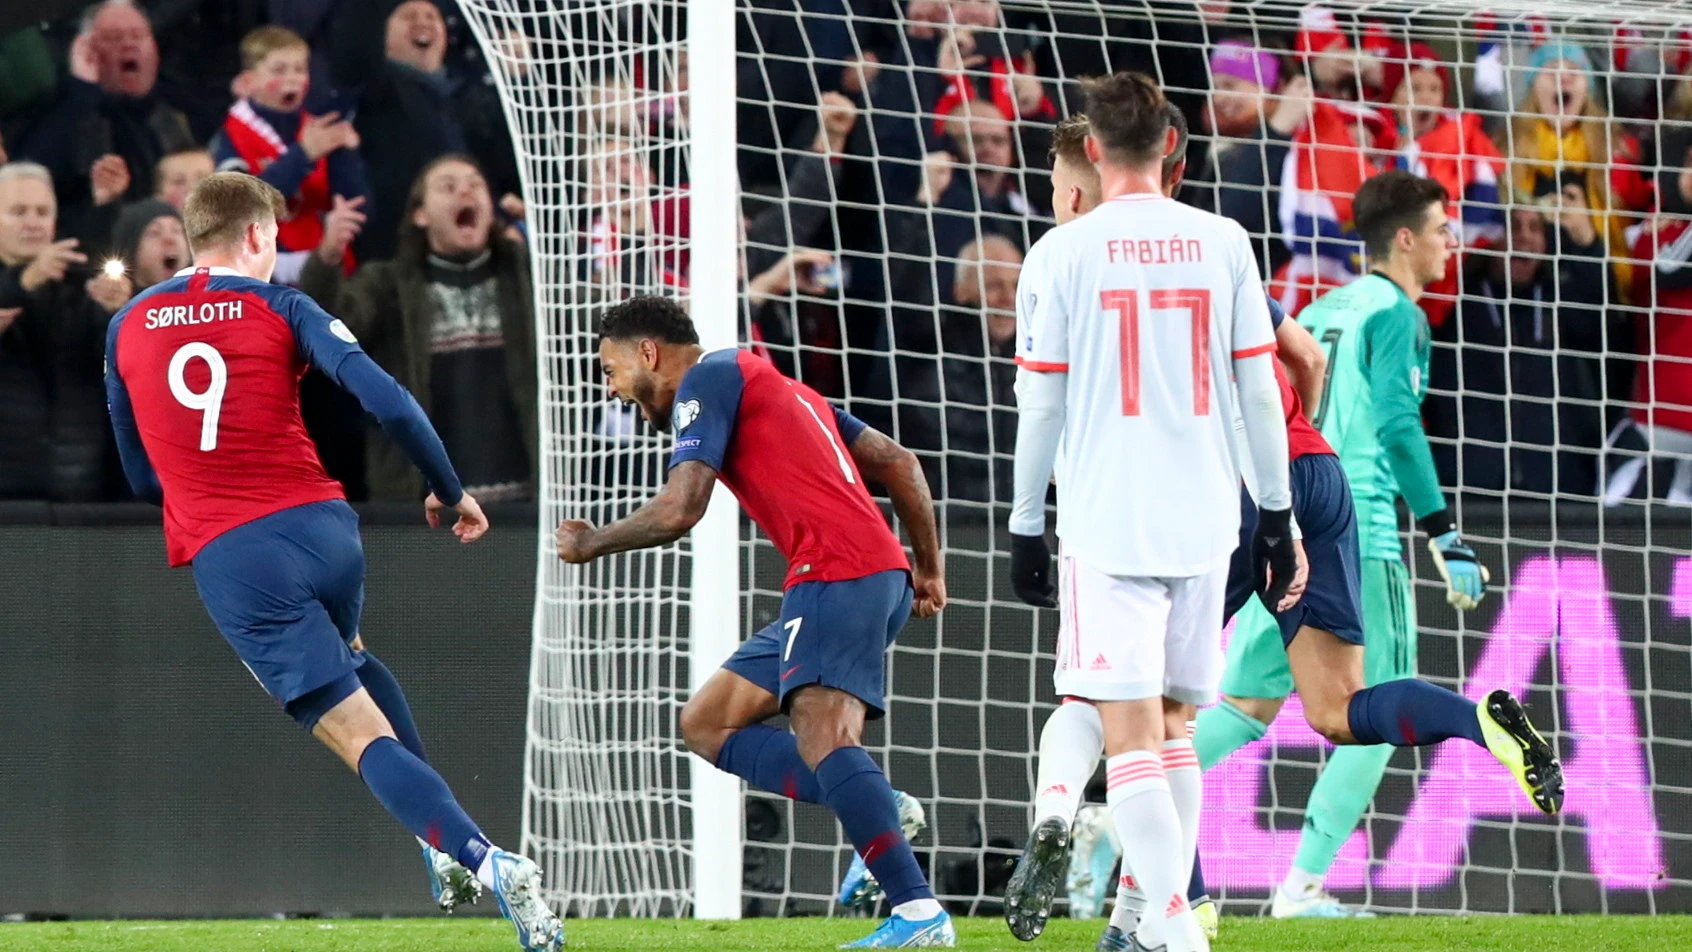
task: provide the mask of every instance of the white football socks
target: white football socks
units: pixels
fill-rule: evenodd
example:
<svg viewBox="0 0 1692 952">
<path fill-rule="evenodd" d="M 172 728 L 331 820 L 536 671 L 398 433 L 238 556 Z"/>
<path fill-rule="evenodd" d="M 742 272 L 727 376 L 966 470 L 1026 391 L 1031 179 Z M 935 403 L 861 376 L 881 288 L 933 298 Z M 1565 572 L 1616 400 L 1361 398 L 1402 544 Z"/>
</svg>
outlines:
<svg viewBox="0 0 1692 952">
<path fill-rule="evenodd" d="M 1066 827 L 1072 825 L 1087 784 L 1096 769 L 1103 750 L 1102 726 L 1096 706 L 1083 702 L 1064 702 L 1050 715 L 1042 730 L 1038 754 L 1034 816 L 1035 826 L 1051 816 L 1061 818 Z"/>
<path fill-rule="evenodd" d="M 1149 948 L 1167 944 L 1170 952 L 1188 952 L 1209 947 L 1185 899 L 1186 882 L 1178 873 L 1187 863 L 1182 860 L 1184 834 L 1160 754 L 1136 750 L 1110 757 L 1107 762 L 1107 798 L 1124 852 L 1124 863 L 1134 874 L 1146 898 L 1146 912 L 1137 929 L 1141 943 Z"/>
<path fill-rule="evenodd" d="M 1303 898 L 1310 893 L 1321 889 L 1324 881 L 1324 875 L 1310 873 L 1295 866 L 1291 866 L 1281 885 L 1283 892 L 1290 898 Z"/>
<path fill-rule="evenodd" d="M 1116 900 L 1109 923 L 1125 934 L 1135 932 L 1144 913 L 1145 898 L 1136 881 L 1130 873 L 1124 871 L 1119 878 Z M 1124 860 L 1124 869 L 1128 865 Z"/>
<path fill-rule="evenodd" d="M 891 913 L 908 921 L 917 922 L 928 920 L 938 916 L 943 910 L 937 899 L 931 897 L 907 901 L 892 908 Z"/>
<path fill-rule="evenodd" d="M 1163 746 L 1162 758 L 1166 777 L 1181 825 L 1184 862 L 1180 875 L 1182 890 L 1186 889 L 1191 877 L 1197 842 L 1202 801 L 1202 775 L 1196 752 L 1190 739 L 1167 740 Z"/>
<path fill-rule="evenodd" d="M 476 878 L 485 886 L 490 889 L 494 889 L 497 885 L 495 873 L 493 867 L 493 855 L 498 852 L 497 848 L 490 848 L 483 858 L 475 871 Z"/>
</svg>

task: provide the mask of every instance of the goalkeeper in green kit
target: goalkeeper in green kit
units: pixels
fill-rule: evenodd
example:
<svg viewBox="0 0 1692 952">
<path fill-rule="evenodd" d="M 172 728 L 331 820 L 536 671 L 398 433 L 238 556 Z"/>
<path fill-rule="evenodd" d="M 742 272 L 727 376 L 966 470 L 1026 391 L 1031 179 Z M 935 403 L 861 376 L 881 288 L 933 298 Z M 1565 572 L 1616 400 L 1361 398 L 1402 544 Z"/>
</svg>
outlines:
<svg viewBox="0 0 1692 952">
<path fill-rule="evenodd" d="M 1354 199 L 1355 228 L 1365 243 L 1369 274 L 1312 302 L 1297 318 L 1328 354 L 1327 373 L 1311 420 L 1341 460 L 1355 503 L 1361 548 L 1364 680 L 1370 687 L 1415 678 L 1417 645 L 1415 605 L 1400 541 L 1396 497 L 1405 498 L 1447 587 L 1447 602 L 1461 610 L 1473 609 L 1481 600 L 1490 576 L 1460 536 L 1439 484 L 1419 412 L 1428 373 L 1431 333 L 1417 302 L 1427 284 L 1444 275 L 1454 242 L 1445 211 L 1448 198 L 1441 184 L 1400 171 L 1389 171 L 1365 182 Z M 1356 737 L 1367 745 L 1335 748 L 1311 794 L 1297 854 L 1284 882 L 1276 889 L 1270 913 L 1277 918 L 1354 916 L 1323 889 L 1324 876 L 1371 801 L 1395 746 L 1416 746 L 1415 723 L 1402 715 L 1376 738 Z M 1202 712 L 1193 735 L 1204 768 L 1264 734 L 1294 686 L 1277 624 L 1260 605 L 1250 603 L 1240 614 L 1222 685 L 1223 702 Z M 1485 744 L 1507 765 L 1540 811 L 1558 813 L 1563 797 L 1560 764 L 1513 699 L 1498 691 L 1487 698 L 1487 716 L 1478 718 Z"/>
</svg>

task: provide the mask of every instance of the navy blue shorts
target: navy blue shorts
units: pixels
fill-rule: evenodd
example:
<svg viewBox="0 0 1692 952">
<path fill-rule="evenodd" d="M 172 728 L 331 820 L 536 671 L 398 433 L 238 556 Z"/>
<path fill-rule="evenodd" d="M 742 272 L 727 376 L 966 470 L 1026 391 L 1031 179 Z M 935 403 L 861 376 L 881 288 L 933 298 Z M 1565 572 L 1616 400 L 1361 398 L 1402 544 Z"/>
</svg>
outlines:
<svg viewBox="0 0 1692 952">
<path fill-rule="evenodd" d="M 1274 613 L 1281 630 L 1283 644 L 1289 643 L 1303 625 L 1328 631 L 1353 644 L 1363 644 L 1360 556 L 1357 522 L 1351 493 L 1341 463 L 1335 455 L 1313 454 L 1293 459 L 1290 473 L 1295 516 L 1303 534 L 1302 542 L 1309 565 L 1309 582 L 1300 603 L 1286 613 Z M 1240 542 L 1231 562 L 1223 618 L 1232 618 L 1255 593 L 1250 554 L 1252 537 L 1257 523 L 1256 509 L 1249 494 L 1242 490 Z"/>
<path fill-rule="evenodd" d="M 319 716 L 359 688 L 356 671 L 363 663 L 363 654 L 355 654 L 348 645 L 357 635 L 364 594 L 364 558 L 356 514 L 344 501 L 332 500 L 289 508 L 227 531 L 204 546 L 191 563 L 196 585 L 213 622 L 263 688 L 309 730 Z"/>
<path fill-rule="evenodd" d="M 885 714 L 884 656 L 909 617 L 913 595 L 907 571 L 891 570 L 852 580 L 800 582 L 785 591 L 780 618 L 745 641 L 722 666 L 776 695 L 786 713 L 789 694 L 801 687 L 817 683 L 849 693 L 866 704 L 870 720 Z"/>
</svg>

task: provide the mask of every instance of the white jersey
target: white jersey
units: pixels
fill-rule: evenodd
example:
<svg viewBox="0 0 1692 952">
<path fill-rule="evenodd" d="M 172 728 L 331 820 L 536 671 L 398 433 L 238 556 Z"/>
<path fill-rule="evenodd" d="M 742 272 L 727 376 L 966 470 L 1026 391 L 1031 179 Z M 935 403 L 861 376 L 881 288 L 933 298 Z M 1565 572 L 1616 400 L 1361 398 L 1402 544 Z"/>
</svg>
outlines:
<svg viewBox="0 0 1692 952">
<path fill-rule="evenodd" d="M 1061 460 L 1057 463 L 1058 533 L 1065 554 L 1104 574 L 1124 576 L 1177 577 L 1200 575 L 1226 563 L 1238 542 L 1241 475 L 1235 442 L 1236 396 L 1232 380 L 1234 359 L 1275 350 L 1275 340 L 1254 250 L 1239 223 L 1159 196 L 1135 194 L 1107 201 L 1088 214 L 1051 231 L 1032 248 L 1019 274 L 1017 362 L 1024 372 L 1067 372 Z"/>
</svg>

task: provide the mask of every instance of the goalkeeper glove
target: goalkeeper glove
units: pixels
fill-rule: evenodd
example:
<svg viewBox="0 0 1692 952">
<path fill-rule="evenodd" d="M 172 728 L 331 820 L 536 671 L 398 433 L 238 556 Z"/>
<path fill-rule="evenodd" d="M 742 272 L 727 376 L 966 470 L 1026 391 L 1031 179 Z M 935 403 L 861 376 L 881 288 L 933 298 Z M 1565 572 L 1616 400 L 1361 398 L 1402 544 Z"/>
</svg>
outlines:
<svg viewBox="0 0 1692 952">
<path fill-rule="evenodd" d="M 1421 527 L 1430 535 L 1428 546 L 1436 568 L 1447 586 L 1447 602 L 1460 610 L 1470 610 L 1476 607 L 1484 597 L 1486 585 L 1490 580 L 1490 573 L 1479 562 L 1475 551 L 1463 541 L 1447 511 L 1443 510 L 1420 520 Z"/>
<path fill-rule="evenodd" d="M 1291 528 L 1292 512 L 1290 508 L 1286 510 L 1260 510 L 1252 544 L 1252 555 L 1257 589 L 1264 605 L 1274 610 L 1285 597 L 1297 574 L 1298 568 L 1297 554 Z"/>
<path fill-rule="evenodd" d="M 1012 533 L 1010 537 L 1011 573 L 1013 591 L 1024 603 L 1043 608 L 1057 608 L 1056 587 L 1052 579 L 1051 554 L 1044 535 L 1026 536 Z"/>
</svg>

